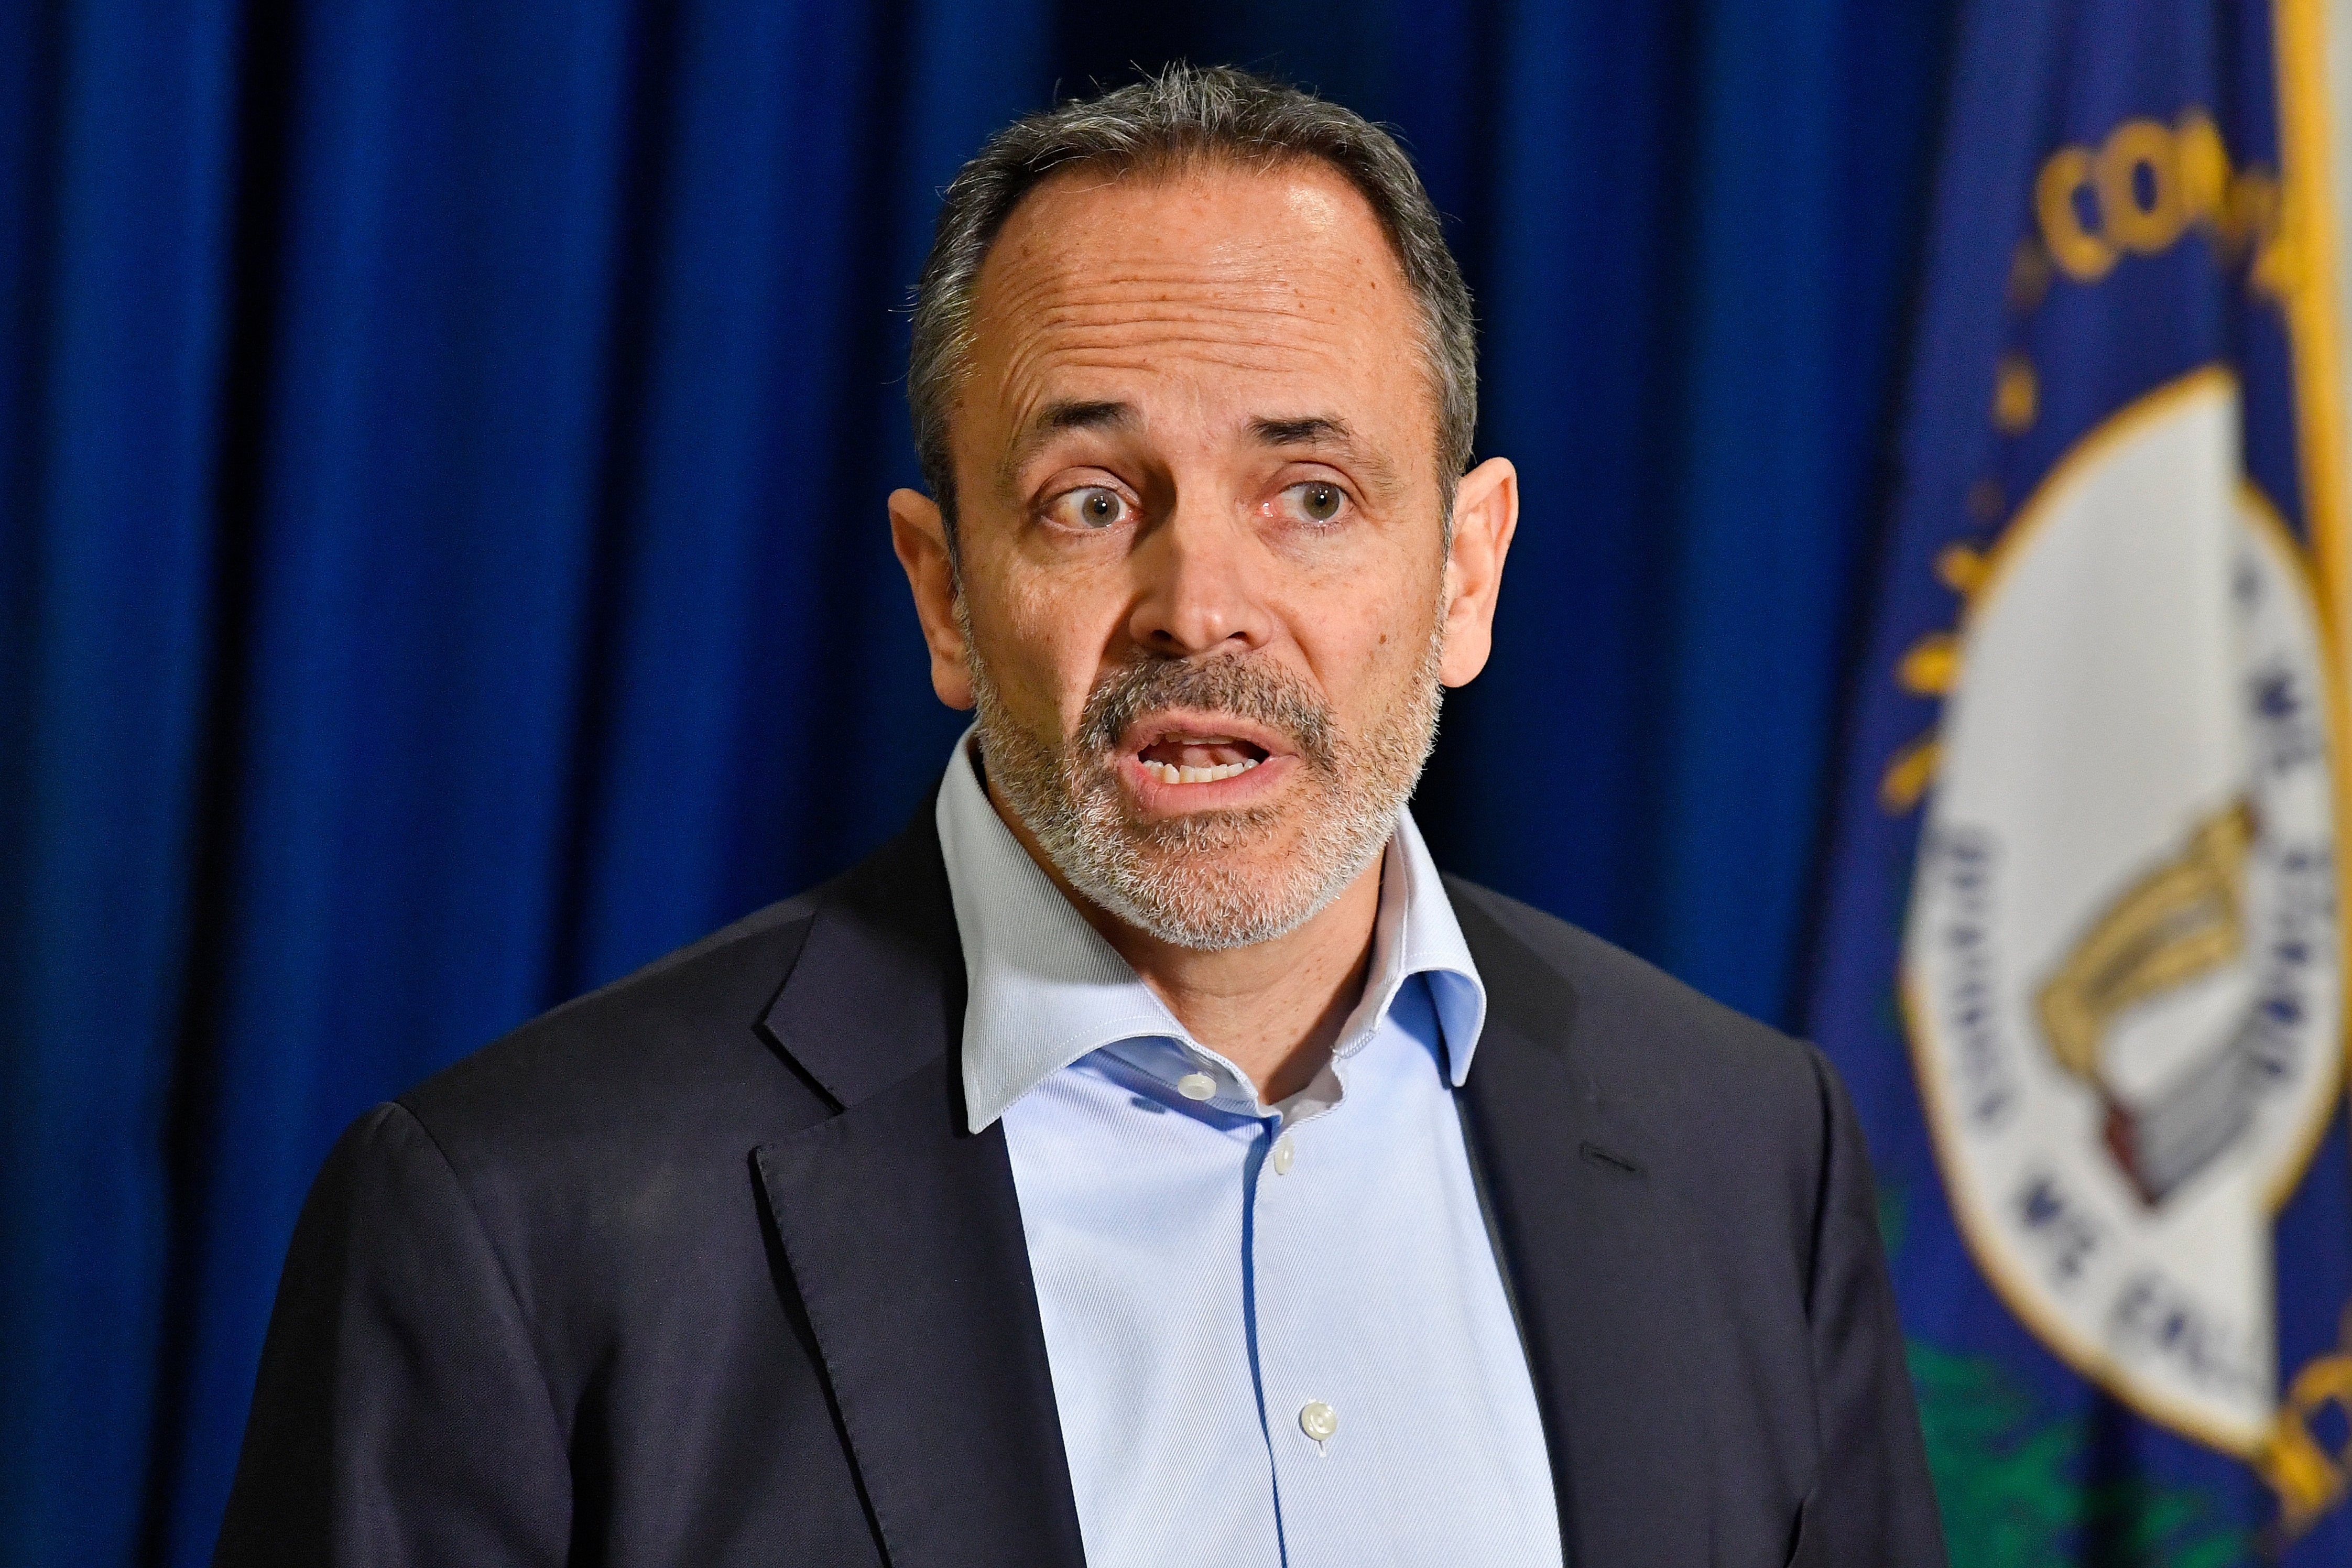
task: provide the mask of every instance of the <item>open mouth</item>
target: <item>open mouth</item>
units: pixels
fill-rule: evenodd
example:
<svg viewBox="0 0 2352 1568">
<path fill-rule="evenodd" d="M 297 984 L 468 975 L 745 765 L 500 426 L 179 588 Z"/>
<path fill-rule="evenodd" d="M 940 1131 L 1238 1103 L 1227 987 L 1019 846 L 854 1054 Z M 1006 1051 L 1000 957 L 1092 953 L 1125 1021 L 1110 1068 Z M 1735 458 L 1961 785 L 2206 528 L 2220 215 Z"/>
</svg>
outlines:
<svg viewBox="0 0 2352 1568">
<path fill-rule="evenodd" d="M 1261 765 L 1270 755 L 1265 746 L 1240 736 L 1210 732 L 1169 731 L 1162 734 L 1137 751 L 1138 762 L 1144 772 L 1161 784 L 1171 785 L 1209 784 L 1234 778 Z"/>
</svg>

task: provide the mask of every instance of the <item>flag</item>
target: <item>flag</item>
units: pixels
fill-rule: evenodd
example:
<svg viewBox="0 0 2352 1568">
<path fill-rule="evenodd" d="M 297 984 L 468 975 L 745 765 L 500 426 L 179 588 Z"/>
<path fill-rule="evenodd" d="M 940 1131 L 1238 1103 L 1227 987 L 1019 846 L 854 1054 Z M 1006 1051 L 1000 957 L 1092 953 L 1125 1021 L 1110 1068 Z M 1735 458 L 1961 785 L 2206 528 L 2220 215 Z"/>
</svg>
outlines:
<svg viewBox="0 0 2352 1568">
<path fill-rule="evenodd" d="M 1879 1176 L 1881 1215 L 1950 1552 L 1955 1564 L 2352 1563 L 2352 1169 L 2347 1160 L 2341 833 L 2346 816 L 2344 484 L 2325 9 L 2315 0 L 1972 0 L 1965 7 L 1906 405 L 1894 513 L 1877 575 L 1829 857 L 1807 1023 L 1853 1089 Z"/>
</svg>

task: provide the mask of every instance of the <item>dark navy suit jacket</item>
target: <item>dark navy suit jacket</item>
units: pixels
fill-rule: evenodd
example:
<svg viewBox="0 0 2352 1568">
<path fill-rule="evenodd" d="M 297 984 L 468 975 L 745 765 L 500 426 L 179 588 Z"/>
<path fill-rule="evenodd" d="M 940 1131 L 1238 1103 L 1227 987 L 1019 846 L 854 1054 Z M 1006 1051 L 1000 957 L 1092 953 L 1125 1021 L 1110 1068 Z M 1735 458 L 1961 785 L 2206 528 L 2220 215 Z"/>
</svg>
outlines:
<svg viewBox="0 0 2352 1568">
<path fill-rule="evenodd" d="M 832 884 L 772 909 L 533 1023 L 359 1121 L 332 1152 L 301 1215 L 280 1288 L 217 1560 L 220 1564 L 1079 1565 L 1082 1550 L 1003 1131 L 963 1131 L 957 1058 L 965 973 L 929 812 L 897 841 Z M 1472 884 L 1447 884 L 1490 1002 L 1464 1108 L 1528 1342 L 1570 1568 L 1941 1564 L 1943 1553 L 1856 1122 L 1834 1073 L 1815 1051 L 1725 1010 L 1591 936 Z"/>
</svg>

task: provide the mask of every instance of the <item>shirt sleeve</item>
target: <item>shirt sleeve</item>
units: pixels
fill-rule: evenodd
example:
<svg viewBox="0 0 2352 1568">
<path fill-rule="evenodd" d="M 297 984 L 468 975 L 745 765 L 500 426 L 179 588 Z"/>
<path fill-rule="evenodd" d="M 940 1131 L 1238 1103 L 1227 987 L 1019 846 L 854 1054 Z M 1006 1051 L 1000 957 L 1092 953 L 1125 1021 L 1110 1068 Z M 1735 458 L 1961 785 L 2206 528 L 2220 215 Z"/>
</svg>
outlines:
<svg viewBox="0 0 2352 1568">
<path fill-rule="evenodd" d="M 563 1435 L 513 1286 L 451 1166 L 423 1124 L 403 1106 L 386 1103 L 359 1120 L 336 1145 L 303 1207 L 276 1299 L 252 1409 L 215 1558 L 217 1568 L 302 1564 L 352 1568 L 407 1568 L 427 1564 L 559 1564 L 566 1559 L 572 1489 Z"/>
<path fill-rule="evenodd" d="M 1942 1568 L 1946 1556 L 1895 1304 L 1877 1227 L 1875 1189 L 1857 1118 L 1835 1071 L 1816 1049 L 1811 1052 L 1823 1107 L 1824 1163 L 1807 1303 L 1822 1446 L 1821 1470 L 1802 1511 L 1792 1564 L 1864 1563 Z"/>
</svg>

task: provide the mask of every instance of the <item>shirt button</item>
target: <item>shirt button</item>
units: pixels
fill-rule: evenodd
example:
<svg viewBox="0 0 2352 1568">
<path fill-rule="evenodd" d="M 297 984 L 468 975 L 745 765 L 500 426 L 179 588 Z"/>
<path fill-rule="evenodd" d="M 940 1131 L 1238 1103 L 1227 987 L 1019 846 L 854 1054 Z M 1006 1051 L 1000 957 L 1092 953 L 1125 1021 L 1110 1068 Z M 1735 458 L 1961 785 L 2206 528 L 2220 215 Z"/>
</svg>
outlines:
<svg viewBox="0 0 2352 1568">
<path fill-rule="evenodd" d="M 1192 1072 L 1184 1075 L 1178 1079 L 1176 1088 L 1182 1096 L 1195 1101 L 1204 1101 L 1213 1098 L 1217 1090 L 1214 1079 L 1205 1073 Z"/>
<path fill-rule="evenodd" d="M 1276 1142 L 1272 1153 L 1272 1161 L 1276 1175 L 1286 1174 L 1292 1167 L 1296 1155 L 1295 1142 L 1291 1135 L 1286 1131 Z"/>
<path fill-rule="evenodd" d="M 1319 1445 L 1335 1435 L 1339 1425 L 1336 1411 L 1328 1404 L 1318 1400 L 1307 1403 L 1301 1409 L 1298 1416 L 1299 1424 L 1305 1434 Z"/>
</svg>

